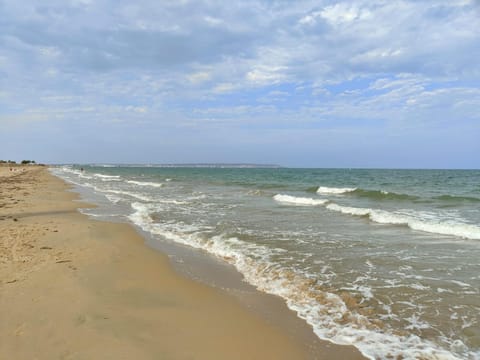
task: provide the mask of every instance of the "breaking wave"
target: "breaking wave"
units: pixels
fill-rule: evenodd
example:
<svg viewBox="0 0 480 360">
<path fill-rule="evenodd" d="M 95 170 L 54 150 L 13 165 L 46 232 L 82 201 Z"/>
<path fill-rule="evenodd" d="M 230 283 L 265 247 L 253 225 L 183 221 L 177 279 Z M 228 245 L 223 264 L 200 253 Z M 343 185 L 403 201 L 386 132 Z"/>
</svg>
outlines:
<svg viewBox="0 0 480 360">
<path fill-rule="evenodd" d="M 162 183 L 146 182 L 136 181 L 132 180 L 128 180 L 127 183 L 140 186 L 158 187 L 162 187 L 163 185 Z"/>
<path fill-rule="evenodd" d="M 273 197 L 277 202 L 292 204 L 302 206 L 314 206 L 327 204 L 328 200 L 322 199 L 316 199 L 300 197 L 291 196 L 289 195 L 278 194 Z"/>
<path fill-rule="evenodd" d="M 407 200 L 416 201 L 422 199 L 421 197 L 409 194 L 390 192 L 392 191 L 363 189 L 356 187 L 350 187 L 340 188 L 319 186 L 321 187 L 316 187 L 307 189 L 307 192 L 315 192 L 324 195 L 348 195 L 377 200 Z M 449 202 L 480 202 L 480 198 L 468 196 L 441 195 L 439 196 L 423 198 L 424 200 L 431 199 L 438 201 Z"/>
<path fill-rule="evenodd" d="M 343 188 L 327 187 L 321 186 L 317 188 L 316 192 L 320 194 L 343 194 L 352 192 L 358 189 L 356 188 Z"/>
<path fill-rule="evenodd" d="M 480 227 L 475 225 L 449 221 L 442 222 L 428 221 L 410 216 L 387 211 L 367 208 L 362 208 L 343 206 L 333 203 L 325 205 L 327 209 L 349 215 L 368 217 L 371 221 L 382 224 L 403 225 L 415 230 L 444 235 L 451 235 L 467 239 L 480 240 Z"/>
<path fill-rule="evenodd" d="M 351 194 L 360 197 L 368 198 L 376 200 L 416 200 L 420 197 L 411 195 L 385 191 L 383 190 L 366 190 L 358 188 L 350 193 Z"/>
<path fill-rule="evenodd" d="M 313 191 L 317 193 L 324 195 L 353 195 L 359 197 L 368 198 L 376 200 L 416 200 L 420 197 L 406 194 L 401 194 L 393 192 L 382 190 L 372 190 L 364 189 L 356 187 L 346 187 L 344 188 L 328 187 L 321 186 L 317 188 L 311 188 L 306 191 Z"/>
<path fill-rule="evenodd" d="M 316 199 L 290 196 L 289 195 L 278 194 L 272 197 L 276 202 L 300 206 L 316 206 L 325 205 L 326 209 L 348 215 L 365 217 L 374 222 L 382 224 L 406 226 L 414 230 L 437 234 L 454 236 L 467 239 L 480 240 L 480 227 L 476 225 L 463 223 L 452 221 L 439 221 L 422 219 L 420 214 L 416 216 L 401 214 L 389 211 L 376 209 L 355 207 L 345 206 L 332 202 L 327 199 Z"/>
<path fill-rule="evenodd" d="M 102 180 L 103 181 L 121 181 L 120 176 L 116 175 L 107 175 L 95 173 L 95 174 L 92 175 Z"/>
<path fill-rule="evenodd" d="M 216 235 L 200 231 L 193 232 L 188 229 L 183 229 L 181 224 L 171 225 L 156 223 L 151 216 L 156 206 L 133 202 L 132 207 L 134 211 L 129 217 L 137 226 L 154 235 L 160 236 L 170 241 L 203 250 L 233 265 L 244 277 L 247 282 L 253 285 L 259 290 L 282 297 L 290 309 L 312 326 L 316 335 L 321 338 L 345 345 L 356 345 L 364 355 L 371 359 L 390 358 L 421 359 L 447 359 L 455 360 L 459 358 L 451 352 L 439 348 L 430 341 L 421 339 L 415 335 L 395 335 L 385 329 L 380 321 L 371 321 L 351 304 L 355 303 L 347 292 L 339 295 L 326 291 L 313 279 L 293 269 L 276 266 L 271 257 L 286 250 L 268 248 L 260 244 L 251 243 L 227 234 Z"/>
</svg>

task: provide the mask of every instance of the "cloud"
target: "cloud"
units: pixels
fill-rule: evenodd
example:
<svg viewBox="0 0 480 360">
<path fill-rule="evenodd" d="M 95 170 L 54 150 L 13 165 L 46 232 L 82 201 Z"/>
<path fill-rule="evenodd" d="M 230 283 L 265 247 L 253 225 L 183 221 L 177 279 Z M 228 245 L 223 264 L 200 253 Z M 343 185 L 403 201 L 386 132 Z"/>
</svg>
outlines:
<svg viewBox="0 0 480 360">
<path fill-rule="evenodd" d="M 72 2 L 68 3 L 51 1 L 37 7 L 28 2 L 4 4 L 5 18 L 0 25 L 3 34 L 0 40 L 11 63 L 21 63 L 25 68 L 49 64 L 52 69 L 61 72 L 91 71 L 100 72 L 129 69 L 144 71 L 190 72 L 195 67 L 201 66 L 224 70 L 234 61 L 236 66 L 223 74 L 217 83 L 225 83 L 225 76 L 231 76 L 245 85 L 272 84 L 282 81 L 341 81 L 351 77 L 390 72 L 417 72 L 431 76 L 478 76 L 480 69 L 466 54 L 480 55 L 478 40 L 480 31 L 475 25 L 478 13 L 473 2 L 459 1 L 429 3 L 408 1 L 385 2 L 360 0 L 339 2 L 313 7 L 306 1 L 300 1 L 294 6 L 249 1 L 229 7 L 215 2 L 192 2 L 162 3 L 143 1 L 134 5 L 120 0 L 107 11 L 108 3 Z"/>
<path fill-rule="evenodd" d="M 371 13 L 368 9 L 364 8 L 360 8 L 355 4 L 341 3 L 325 7 L 318 15 L 334 26 L 341 25 L 346 23 L 350 23 L 354 21 L 360 21 L 367 20 L 371 17 Z"/>
<path fill-rule="evenodd" d="M 474 124 L 478 119 L 480 76 L 480 52 L 479 1 L 460 0 L 427 2 L 408 0 L 389 1 L 377 0 L 316 1 L 302 0 L 291 2 L 250 0 L 233 3 L 212 0 L 163 2 L 144 0 L 133 3 L 123 0 L 98 2 L 83 0 L 68 1 L 48 0 L 40 2 L 7 0 L 0 3 L 0 126 L 5 131 L 13 124 L 41 121 L 65 129 L 106 131 L 105 124 L 110 124 L 110 133 L 121 132 L 129 124 L 142 124 L 139 129 L 150 126 L 149 132 L 169 130 L 172 139 L 182 139 L 182 129 L 192 128 L 215 132 L 214 126 L 235 130 L 261 129 L 264 139 L 279 129 L 304 134 L 305 129 L 371 129 L 395 129 L 406 134 L 414 129 L 430 127 L 431 131 L 438 131 L 447 124 Z M 137 136 L 153 141 L 146 132 Z"/>
</svg>

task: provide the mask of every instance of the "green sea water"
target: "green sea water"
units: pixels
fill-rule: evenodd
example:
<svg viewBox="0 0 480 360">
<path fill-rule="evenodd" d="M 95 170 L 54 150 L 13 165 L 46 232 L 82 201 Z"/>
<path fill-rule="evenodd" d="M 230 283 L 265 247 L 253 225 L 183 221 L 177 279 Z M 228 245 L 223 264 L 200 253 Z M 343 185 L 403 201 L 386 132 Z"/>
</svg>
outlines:
<svg viewBox="0 0 480 360">
<path fill-rule="evenodd" d="M 351 169 L 215 168 L 136 166 L 81 166 L 63 166 L 51 170 L 57 175 L 88 191 L 99 207 L 89 211 L 89 215 L 108 219 L 117 218 L 131 222 L 151 235 L 156 241 L 180 244 L 205 252 L 234 266 L 247 281 L 262 291 L 281 296 L 290 308 L 309 323 L 319 337 L 343 344 L 353 344 L 370 358 L 479 359 L 480 352 L 480 170 L 385 170 Z"/>
</svg>

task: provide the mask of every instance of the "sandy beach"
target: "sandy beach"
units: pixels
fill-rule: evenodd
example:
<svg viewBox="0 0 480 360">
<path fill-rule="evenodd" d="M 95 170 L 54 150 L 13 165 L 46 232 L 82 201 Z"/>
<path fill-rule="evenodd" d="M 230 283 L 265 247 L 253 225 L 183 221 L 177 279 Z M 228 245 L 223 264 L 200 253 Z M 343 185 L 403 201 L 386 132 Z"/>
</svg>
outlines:
<svg viewBox="0 0 480 360">
<path fill-rule="evenodd" d="M 146 246 L 142 237 L 129 225 L 94 221 L 79 213 L 77 208 L 90 205 L 80 203 L 76 194 L 67 191 L 70 186 L 49 173 L 45 167 L 32 166 L 10 171 L 8 167 L 0 167 L 0 358 L 5 359 L 303 359 L 350 359 L 363 358 L 354 348 L 335 345 L 317 340 L 313 334 L 295 336 L 241 305 L 236 299 L 217 290 L 183 277 L 174 272 L 164 255 Z"/>
</svg>

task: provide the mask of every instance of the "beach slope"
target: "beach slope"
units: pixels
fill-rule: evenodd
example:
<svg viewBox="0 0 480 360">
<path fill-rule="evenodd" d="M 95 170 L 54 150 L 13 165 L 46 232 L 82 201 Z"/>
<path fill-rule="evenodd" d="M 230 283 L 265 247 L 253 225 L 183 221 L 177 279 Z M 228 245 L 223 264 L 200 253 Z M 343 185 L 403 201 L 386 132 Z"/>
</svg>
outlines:
<svg viewBox="0 0 480 360">
<path fill-rule="evenodd" d="M 67 191 L 69 186 L 49 173 L 47 168 L 34 166 L 12 172 L 7 168 L 0 169 L 0 358 L 5 359 L 293 359 L 312 358 L 321 359 L 362 358 L 356 349 L 328 344 L 311 346 L 300 341 L 239 304 L 235 299 L 217 290 L 185 278 L 175 273 L 164 255 L 144 245 L 143 239 L 130 225 L 94 221 L 79 213 L 77 208 L 89 205 L 78 202 L 76 194 Z"/>
</svg>

